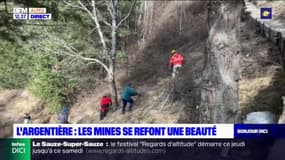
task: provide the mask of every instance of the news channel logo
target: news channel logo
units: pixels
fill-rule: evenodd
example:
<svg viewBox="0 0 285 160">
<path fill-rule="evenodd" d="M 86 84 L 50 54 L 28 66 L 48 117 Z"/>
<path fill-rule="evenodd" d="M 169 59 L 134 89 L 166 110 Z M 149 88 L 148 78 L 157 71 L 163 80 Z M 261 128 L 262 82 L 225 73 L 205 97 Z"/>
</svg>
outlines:
<svg viewBox="0 0 285 160">
<path fill-rule="evenodd" d="M 260 19 L 263 20 L 271 20 L 272 18 L 272 8 L 268 7 L 264 8 L 260 8 Z"/>
<path fill-rule="evenodd" d="M 32 20 L 50 20 L 52 18 L 52 14 L 50 13 L 46 13 L 46 8 L 13 8 L 13 19 L 19 20 L 23 20 L 27 19 Z"/>
</svg>

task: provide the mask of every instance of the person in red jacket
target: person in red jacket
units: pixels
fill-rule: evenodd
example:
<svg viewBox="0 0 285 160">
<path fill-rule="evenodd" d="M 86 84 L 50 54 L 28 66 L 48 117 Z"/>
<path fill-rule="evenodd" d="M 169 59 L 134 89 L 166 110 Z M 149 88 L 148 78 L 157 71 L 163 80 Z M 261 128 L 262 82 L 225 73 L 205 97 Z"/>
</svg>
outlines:
<svg viewBox="0 0 285 160">
<path fill-rule="evenodd" d="M 171 51 L 172 55 L 169 62 L 169 67 L 172 71 L 172 78 L 176 78 L 175 77 L 178 73 L 178 68 L 179 70 L 182 66 L 184 61 L 184 57 L 179 53 L 175 50 L 173 50 Z"/>
<path fill-rule="evenodd" d="M 106 95 L 101 99 L 100 106 L 101 106 L 100 113 L 100 120 L 103 120 L 107 113 L 109 109 L 109 108 L 112 104 L 112 98 L 111 100 L 110 95 Z"/>
</svg>

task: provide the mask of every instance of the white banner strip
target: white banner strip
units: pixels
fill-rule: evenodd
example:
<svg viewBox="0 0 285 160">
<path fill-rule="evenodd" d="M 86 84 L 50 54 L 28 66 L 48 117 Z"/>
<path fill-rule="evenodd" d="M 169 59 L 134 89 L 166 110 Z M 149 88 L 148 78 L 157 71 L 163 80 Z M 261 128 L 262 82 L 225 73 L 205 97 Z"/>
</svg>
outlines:
<svg viewBox="0 0 285 160">
<path fill-rule="evenodd" d="M 177 139 L 175 138 L 208 139 L 230 139 L 234 138 L 234 124 L 14 124 L 13 129 L 13 138 L 75 138 L 108 138 L 112 139 L 117 138 L 141 138 L 139 139 L 147 138 L 145 139 L 154 138 L 170 138 Z"/>
</svg>

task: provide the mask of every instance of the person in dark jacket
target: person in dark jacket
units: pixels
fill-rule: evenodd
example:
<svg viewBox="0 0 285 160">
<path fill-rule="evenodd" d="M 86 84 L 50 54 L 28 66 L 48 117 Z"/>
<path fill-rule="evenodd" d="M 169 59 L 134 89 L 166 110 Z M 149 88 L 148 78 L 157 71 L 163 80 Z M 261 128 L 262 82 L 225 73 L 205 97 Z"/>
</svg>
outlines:
<svg viewBox="0 0 285 160">
<path fill-rule="evenodd" d="M 139 94 L 133 89 L 131 84 L 129 84 L 124 88 L 122 98 L 123 107 L 122 110 L 123 115 L 125 113 L 125 109 L 128 103 L 129 103 L 129 109 L 131 112 L 132 108 L 134 102 L 132 98 L 130 97 L 135 96 Z"/>
<path fill-rule="evenodd" d="M 28 124 L 32 123 L 32 119 L 30 115 L 27 113 L 25 113 L 24 120 L 24 124 Z"/>
<path fill-rule="evenodd" d="M 101 99 L 100 106 L 101 106 L 100 113 L 100 120 L 103 120 L 107 113 L 109 109 L 112 104 L 112 98 L 111 100 L 110 95 L 106 95 Z"/>
</svg>

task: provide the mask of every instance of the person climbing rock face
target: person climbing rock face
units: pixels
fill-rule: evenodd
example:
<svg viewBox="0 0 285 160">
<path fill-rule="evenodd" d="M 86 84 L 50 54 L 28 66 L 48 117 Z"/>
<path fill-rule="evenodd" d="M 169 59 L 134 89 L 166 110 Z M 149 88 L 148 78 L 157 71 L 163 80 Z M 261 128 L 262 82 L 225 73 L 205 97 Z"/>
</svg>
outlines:
<svg viewBox="0 0 285 160">
<path fill-rule="evenodd" d="M 25 113 L 24 120 L 24 124 L 30 124 L 32 121 L 31 116 L 27 113 Z"/>
<path fill-rule="evenodd" d="M 184 58 L 180 53 L 179 54 L 176 50 L 172 50 L 171 53 L 172 55 L 169 62 L 169 68 L 172 72 L 172 78 L 175 78 L 177 76 L 179 68 L 180 70 L 183 64 Z"/>
<path fill-rule="evenodd" d="M 106 95 L 102 97 L 100 104 L 101 107 L 100 112 L 100 120 L 103 120 L 109 110 L 109 109 L 112 104 L 112 99 L 110 97 L 112 96 L 108 95 Z"/>
<path fill-rule="evenodd" d="M 123 115 L 125 113 L 125 109 L 128 103 L 129 103 L 129 111 L 133 110 L 132 109 L 132 107 L 134 102 L 132 98 L 130 97 L 135 96 L 139 94 L 133 89 L 135 88 L 132 88 L 132 84 L 129 83 L 124 89 L 123 91 L 122 100 L 123 106 L 122 111 Z"/>
<path fill-rule="evenodd" d="M 58 119 L 59 123 L 67 124 L 68 122 L 68 109 L 66 105 L 63 105 L 63 107 L 61 113 L 59 115 Z"/>
</svg>

